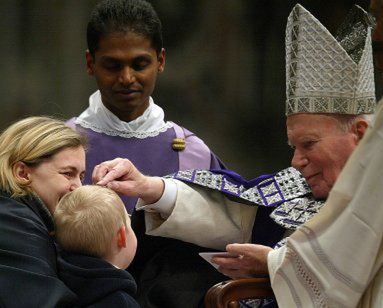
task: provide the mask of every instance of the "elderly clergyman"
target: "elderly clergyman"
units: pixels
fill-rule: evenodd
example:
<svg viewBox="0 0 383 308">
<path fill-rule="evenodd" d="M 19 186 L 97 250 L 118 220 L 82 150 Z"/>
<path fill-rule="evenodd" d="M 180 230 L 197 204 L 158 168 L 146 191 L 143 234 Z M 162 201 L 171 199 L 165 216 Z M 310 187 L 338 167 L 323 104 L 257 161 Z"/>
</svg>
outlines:
<svg viewBox="0 0 383 308">
<path fill-rule="evenodd" d="M 365 307 L 374 308 L 383 307 L 383 200 L 382 186 L 383 182 L 383 161 L 382 157 L 383 145 L 383 107 L 381 102 L 373 127 L 367 132 L 360 145 L 350 158 L 334 186 L 322 211 L 306 224 L 300 228 L 288 239 L 286 246 L 268 253 L 268 266 L 273 289 L 280 307 Z M 371 1 L 371 9 L 377 18 L 377 27 L 374 34 L 378 43 L 383 44 L 383 0 Z M 378 51 L 376 61 L 378 68 L 383 69 L 383 55 L 382 50 Z"/>
<path fill-rule="evenodd" d="M 322 204 L 319 200 L 327 198 L 328 194 L 345 163 L 363 136 L 369 124 L 369 118 L 375 107 L 375 101 L 370 21 L 362 9 L 356 8 L 341 27 L 335 38 L 308 12 L 298 4 L 289 15 L 286 40 L 287 92 L 287 129 L 289 142 L 295 151 L 292 163 L 303 175 L 307 183 L 293 167 L 272 175 L 260 177 L 251 181 L 245 181 L 236 174 L 228 172 L 201 171 L 179 172 L 170 179 L 146 177 L 139 173 L 128 160 L 118 159 L 100 164 L 93 176 L 94 180 L 119 192 L 141 197 L 137 207 L 146 211 L 147 234 L 172 237 L 203 246 L 223 250 L 227 244 L 250 242 L 255 238 L 266 237 L 265 245 L 272 246 L 268 230 L 270 223 L 263 222 L 269 218 L 260 209 L 273 209 L 271 216 L 281 227 L 284 233 L 291 232 L 318 212 Z M 236 258 L 215 259 L 221 266 L 221 271 L 232 277 L 250 276 L 257 271 L 258 261 L 252 259 L 252 246 L 231 245 L 232 252 L 246 257 L 240 259 Z"/>
</svg>

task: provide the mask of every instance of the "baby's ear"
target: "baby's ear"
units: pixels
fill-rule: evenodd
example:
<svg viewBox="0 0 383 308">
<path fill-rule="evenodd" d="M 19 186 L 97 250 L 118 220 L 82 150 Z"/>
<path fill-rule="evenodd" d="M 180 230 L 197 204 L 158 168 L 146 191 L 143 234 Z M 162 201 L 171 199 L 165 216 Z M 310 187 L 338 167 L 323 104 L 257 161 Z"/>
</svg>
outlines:
<svg viewBox="0 0 383 308">
<path fill-rule="evenodd" d="M 126 231 L 125 226 L 122 226 L 118 229 L 117 234 L 117 243 L 119 248 L 123 248 L 126 247 L 127 242 L 126 235 Z"/>
</svg>

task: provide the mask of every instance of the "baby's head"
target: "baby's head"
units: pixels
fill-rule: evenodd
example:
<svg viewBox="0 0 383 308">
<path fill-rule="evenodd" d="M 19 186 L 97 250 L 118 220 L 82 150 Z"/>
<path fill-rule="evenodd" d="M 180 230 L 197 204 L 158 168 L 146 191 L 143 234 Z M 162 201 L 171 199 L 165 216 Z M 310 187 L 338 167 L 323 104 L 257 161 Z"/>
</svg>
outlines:
<svg viewBox="0 0 383 308">
<path fill-rule="evenodd" d="M 87 186 L 83 186 L 65 195 L 60 201 L 56 208 L 54 215 L 56 226 L 56 240 L 64 250 L 75 253 L 83 254 L 101 258 L 120 268 L 126 268 L 130 264 L 134 257 L 137 245 L 137 239 L 130 225 L 130 220 L 123 203 L 119 196 L 110 189 L 99 186 L 91 185 Z"/>
</svg>

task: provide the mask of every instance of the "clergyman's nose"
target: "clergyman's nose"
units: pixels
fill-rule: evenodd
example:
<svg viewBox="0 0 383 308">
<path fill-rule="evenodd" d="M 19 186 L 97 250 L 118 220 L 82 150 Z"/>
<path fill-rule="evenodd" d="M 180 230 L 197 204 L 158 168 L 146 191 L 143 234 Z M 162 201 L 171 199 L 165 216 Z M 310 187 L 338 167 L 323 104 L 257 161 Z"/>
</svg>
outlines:
<svg viewBox="0 0 383 308">
<path fill-rule="evenodd" d="M 293 167 L 300 171 L 308 164 L 308 159 L 301 153 L 296 148 L 294 151 L 294 154 L 292 158 L 291 163 L 292 167 Z"/>
<path fill-rule="evenodd" d="M 119 79 L 120 83 L 124 85 L 128 85 L 132 83 L 134 78 L 134 75 L 132 71 L 129 67 L 122 69 Z"/>
</svg>

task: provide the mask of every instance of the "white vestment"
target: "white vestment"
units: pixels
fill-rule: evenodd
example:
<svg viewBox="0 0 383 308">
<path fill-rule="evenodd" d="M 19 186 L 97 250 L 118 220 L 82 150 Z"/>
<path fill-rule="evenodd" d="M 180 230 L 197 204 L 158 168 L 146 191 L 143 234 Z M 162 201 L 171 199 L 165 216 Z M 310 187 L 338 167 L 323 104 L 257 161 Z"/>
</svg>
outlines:
<svg viewBox="0 0 383 308">
<path fill-rule="evenodd" d="M 288 238 L 286 246 L 269 253 L 268 258 L 269 271 L 273 289 L 280 307 L 383 307 L 383 249 L 382 245 L 383 231 L 383 109 L 381 105 L 373 126 L 369 129 L 359 145 L 350 158 L 334 186 L 325 205 L 318 214 L 295 232 Z"/>
<path fill-rule="evenodd" d="M 257 206 L 250 206 L 231 201 L 218 191 L 213 191 L 199 187 L 191 187 L 180 181 L 174 181 L 177 186 L 177 195 L 175 206 L 170 215 L 167 219 L 163 219 L 159 213 L 147 211 L 145 212 L 146 230 L 147 234 L 174 238 L 193 243 L 203 247 L 213 248 L 219 250 L 225 250 L 226 245 L 234 242 L 239 243 L 249 242 L 250 240 L 257 209 Z"/>
<path fill-rule="evenodd" d="M 152 204 L 146 204 L 141 198 L 136 205 L 136 210 L 145 210 L 146 234 L 174 238 L 209 248 L 224 250 L 227 244 L 234 243 L 245 243 L 251 240 L 263 242 L 273 246 L 277 241 L 282 239 L 283 229 L 290 235 L 297 225 L 302 224 L 319 211 L 324 204 L 313 199 L 308 186 L 304 179 L 298 171 L 290 167 L 271 175 L 264 175 L 250 181 L 242 180 L 236 181 L 235 173 L 222 171 L 218 173 L 202 170 L 180 171 L 170 177 L 164 179 L 165 187 L 161 199 Z M 272 211 L 269 218 L 265 216 Z"/>
</svg>

